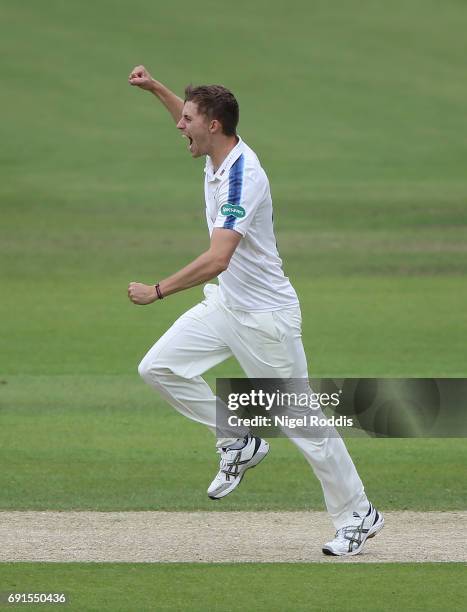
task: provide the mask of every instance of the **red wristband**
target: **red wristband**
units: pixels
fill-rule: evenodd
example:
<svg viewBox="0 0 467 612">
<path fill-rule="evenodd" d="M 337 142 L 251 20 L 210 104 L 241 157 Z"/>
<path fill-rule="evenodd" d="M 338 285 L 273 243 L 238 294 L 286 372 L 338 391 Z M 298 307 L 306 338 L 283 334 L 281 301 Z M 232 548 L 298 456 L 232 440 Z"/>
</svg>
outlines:
<svg viewBox="0 0 467 612">
<path fill-rule="evenodd" d="M 163 297 L 162 292 L 161 292 L 159 283 L 158 282 L 155 286 L 156 291 L 158 298 L 159 299 L 163 299 Z"/>
</svg>

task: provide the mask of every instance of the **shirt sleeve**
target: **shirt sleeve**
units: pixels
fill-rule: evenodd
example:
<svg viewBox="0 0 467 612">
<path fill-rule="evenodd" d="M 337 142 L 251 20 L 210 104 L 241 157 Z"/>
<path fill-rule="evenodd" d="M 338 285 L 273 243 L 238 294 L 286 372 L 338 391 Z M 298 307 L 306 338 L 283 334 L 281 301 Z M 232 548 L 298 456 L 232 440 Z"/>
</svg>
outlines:
<svg viewBox="0 0 467 612">
<path fill-rule="evenodd" d="M 259 206 L 264 199 L 264 184 L 253 168 L 249 169 L 244 167 L 244 158 L 243 153 L 230 168 L 228 181 L 223 184 L 218 195 L 218 207 L 216 219 L 214 223 L 214 227 L 234 230 L 245 236 Z"/>
</svg>

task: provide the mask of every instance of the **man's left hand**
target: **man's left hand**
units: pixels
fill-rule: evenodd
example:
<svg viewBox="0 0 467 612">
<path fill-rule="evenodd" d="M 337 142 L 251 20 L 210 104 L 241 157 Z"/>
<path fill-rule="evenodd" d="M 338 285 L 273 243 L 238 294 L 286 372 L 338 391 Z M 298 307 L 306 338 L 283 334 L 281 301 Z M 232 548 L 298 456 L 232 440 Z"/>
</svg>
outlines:
<svg viewBox="0 0 467 612">
<path fill-rule="evenodd" d="M 128 287 L 128 296 L 131 301 L 135 304 L 140 305 L 144 305 L 149 304 L 157 300 L 158 297 L 155 286 L 136 282 L 131 282 Z"/>
</svg>

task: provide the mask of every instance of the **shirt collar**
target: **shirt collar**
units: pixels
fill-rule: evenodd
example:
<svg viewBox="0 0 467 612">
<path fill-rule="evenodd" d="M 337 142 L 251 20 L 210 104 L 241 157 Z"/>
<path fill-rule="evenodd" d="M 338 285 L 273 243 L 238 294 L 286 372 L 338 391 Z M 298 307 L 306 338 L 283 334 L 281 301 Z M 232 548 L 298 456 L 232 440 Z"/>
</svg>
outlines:
<svg viewBox="0 0 467 612">
<path fill-rule="evenodd" d="M 225 174 L 240 156 L 243 151 L 244 144 L 240 136 L 237 134 L 238 142 L 232 150 L 231 150 L 215 173 L 214 170 L 212 161 L 210 157 L 206 155 L 206 163 L 204 171 L 205 171 L 208 182 L 222 179 Z"/>
</svg>

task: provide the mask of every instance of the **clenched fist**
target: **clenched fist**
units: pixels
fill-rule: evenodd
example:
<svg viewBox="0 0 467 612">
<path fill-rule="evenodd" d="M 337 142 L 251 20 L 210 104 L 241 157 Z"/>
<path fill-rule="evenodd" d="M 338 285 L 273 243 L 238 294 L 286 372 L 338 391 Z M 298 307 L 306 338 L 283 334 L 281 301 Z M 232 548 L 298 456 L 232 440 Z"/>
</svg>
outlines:
<svg viewBox="0 0 467 612">
<path fill-rule="evenodd" d="M 154 80 L 150 74 L 143 65 L 139 65 L 134 68 L 131 72 L 128 79 L 130 85 L 137 86 L 144 90 L 151 91 L 153 88 Z"/>
<path fill-rule="evenodd" d="M 156 289 L 154 285 L 148 285 L 141 283 L 135 282 L 131 282 L 128 287 L 128 296 L 131 301 L 135 304 L 140 305 L 144 305 L 149 304 L 157 300 L 158 298 Z"/>
</svg>

